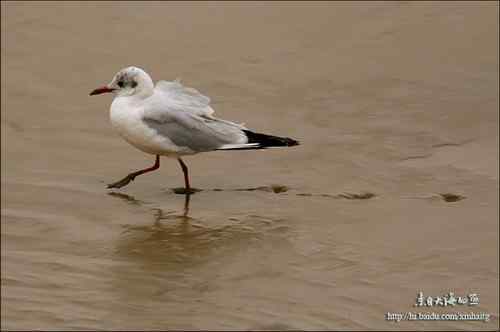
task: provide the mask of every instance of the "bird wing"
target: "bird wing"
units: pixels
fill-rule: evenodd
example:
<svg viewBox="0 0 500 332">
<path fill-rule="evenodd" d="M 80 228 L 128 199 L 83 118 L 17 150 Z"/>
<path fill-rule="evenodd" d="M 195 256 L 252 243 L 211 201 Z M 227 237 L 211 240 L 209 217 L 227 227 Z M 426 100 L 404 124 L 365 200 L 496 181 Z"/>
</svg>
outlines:
<svg viewBox="0 0 500 332">
<path fill-rule="evenodd" d="M 155 93 L 159 95 L 161 99 L 165 99 L 171 107 L 176 107 L 185 111 L 188 112 L 199 115 L 205 115 L 210 116 L 215 112 L 210 106 L 210 98 L 202 94 L 196 89 L 184 86 L 179 80 L 171 81 L 165 81 L 158 81 L 155 87 Z"/>
<path fill-rule="evenodd" d="M 156 85 L 154 97 L 150 99 L 143 113 L 143 121 L 160 135 L 168 138 L 177 146 L 187 148 L 194 152 L 210 151 L 234 144 L 245 144 L 248 140 L 243 130 L 244 126 L 225 120 L 219 119 L 213 116 L 214 111 L 209 105 L 209 98 L 201 94 L 195 89 L 184 87 L 177 81 L 172 82 L 160 81 Z"/>
</svg>

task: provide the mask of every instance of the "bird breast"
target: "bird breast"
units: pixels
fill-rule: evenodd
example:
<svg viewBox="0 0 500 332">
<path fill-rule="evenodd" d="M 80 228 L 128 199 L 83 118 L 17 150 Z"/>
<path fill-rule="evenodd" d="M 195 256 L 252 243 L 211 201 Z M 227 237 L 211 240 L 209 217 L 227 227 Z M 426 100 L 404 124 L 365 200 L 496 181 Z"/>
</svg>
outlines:
<svg viewBox="0 0 500 332">
<path fill-rule="evenodd" d="M 126 97 L 116 97 L 112 104 L 110 111 L 110 120 L 113 127 L 119 134 L 122 138 L 135 147 L 144 152 L 151 154 L 156 154 L 168 156 L 176 156 L 180 149 L 167 137 L 158 135 L 156 131 L 148 126 L 142 121 L 143 109 L 140 107 L 135 107 L 127 103 Z"/>
</svg>

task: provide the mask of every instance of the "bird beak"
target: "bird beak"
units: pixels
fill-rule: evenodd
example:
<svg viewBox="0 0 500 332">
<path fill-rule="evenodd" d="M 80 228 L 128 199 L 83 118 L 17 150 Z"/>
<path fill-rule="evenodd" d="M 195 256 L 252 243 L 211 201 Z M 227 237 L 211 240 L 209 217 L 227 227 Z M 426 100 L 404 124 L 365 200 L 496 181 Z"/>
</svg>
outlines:
<svg viewBox="0 0 500 332">
<path fill-rule="evenodd" d="M 116 89 L 110 88 L 107 86 L 102 86 L 104 87 L 100 87 L 94 90 L 90 93 L 91 97 L 93 95 L 97 95 L 99 94 L 112 92 Z"/>
</svg>

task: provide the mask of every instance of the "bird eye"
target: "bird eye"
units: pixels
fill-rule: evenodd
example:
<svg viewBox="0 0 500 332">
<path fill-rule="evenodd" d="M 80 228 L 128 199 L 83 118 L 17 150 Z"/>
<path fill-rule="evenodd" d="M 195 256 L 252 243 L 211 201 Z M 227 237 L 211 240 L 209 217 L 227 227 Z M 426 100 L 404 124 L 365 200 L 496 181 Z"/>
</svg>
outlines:
<svg viewBox="0 0 500 332">
<path fill-rule="evenodd" d="M 122 81 L 118 81 L 117 85 L 121 88 L 124 86 L 124 82 Z"/>
<path fill-rule="evenodd" d="M 138 83 L 136 81 L 132 81 L 131 83 L 131 87 L 134 88 L 136 87 Z"/>
</svg>

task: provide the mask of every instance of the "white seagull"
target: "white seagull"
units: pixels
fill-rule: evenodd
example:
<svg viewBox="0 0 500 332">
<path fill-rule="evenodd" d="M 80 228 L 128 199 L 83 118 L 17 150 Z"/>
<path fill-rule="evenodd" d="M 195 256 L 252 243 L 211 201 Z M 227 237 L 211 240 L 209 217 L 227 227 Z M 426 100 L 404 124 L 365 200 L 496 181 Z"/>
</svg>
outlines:
<svg viewBox="0 0 500 332">
<path fill-rule="evenodd" d="M 282 147 L 299 145 L 299 141 L 289 138 L 273 136 L 250 131 L 242 125 L 214 117 L 214 111 L 209 104 L 210 99 L 192 88 L 183 86 L 179 81 L 158 81 L 155 86 L 152 79 L 144 70 L 134 66 L 121 69 L 107 85 L 93 90 L 89 95 L 95 95 L 110 92 L 114 93 L 115 97 L 110 108 L 110 118 L 113 128 L 130 144 L 142 151 L 156 156 L 155 164 L 148 168 L 131 173 L 122 179 L 107 186 L 109 188 L 120 188 L 127 185 L 139 175 L 156 170 L 160 167 L 159 156 L 177 158 L 184 173 L 185 191 L 188 195 L 192 192 L 189 181 L 188 169 L 181 156 L 217 150 L 233 150 L 264 149 L 270 147 Z"/>
</svg>

